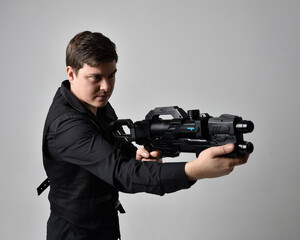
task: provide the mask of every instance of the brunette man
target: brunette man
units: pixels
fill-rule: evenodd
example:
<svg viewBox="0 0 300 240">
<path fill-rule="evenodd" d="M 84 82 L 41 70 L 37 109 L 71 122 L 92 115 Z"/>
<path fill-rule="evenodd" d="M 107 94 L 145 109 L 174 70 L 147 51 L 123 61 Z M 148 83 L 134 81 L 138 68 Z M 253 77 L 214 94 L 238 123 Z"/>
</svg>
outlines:
<svg viewBox="0 0 300 240">
<path fill-rule="evenodd" d="M 225 158 L 221 156 L 232 151 L 235 146 L 231 144 L 219 147 L 212 147 L 202 152 L 197 159 L 187 162 L 164 163 L 160 160 L 153 161 L 152 157 L 159 157 L 159 151 L 149 152 L 143 148 L 137 149 L 131 144 L 117 144 L 108 129 L 109 123 L 117 118 L 109 100 L 113 92 L 116 78 L 118 56 L 113 42 L 102 34 L 85 31 L 76 35 L 68 44 L 66 52 L 66 68 L 68 80 L 63 81 L 54 98 L 46 120 L 43 138 L 43 156 L 45 169 L 50 182 L 49 198 L 51 211 L 47 226 L 47 239 L 51 240 L 70 239 L 98 239 L 112 240 L 120 238 L 118 215 L 117 211 L 124 212 L 117 195 L 119 191 L 129 193 L 144 192 L 162 195 L 189 188 L 197 179 L 218 177 L 229 174 L 235 166 L 246 163 L 248 156 L 241 158 Z"/>
</svg>

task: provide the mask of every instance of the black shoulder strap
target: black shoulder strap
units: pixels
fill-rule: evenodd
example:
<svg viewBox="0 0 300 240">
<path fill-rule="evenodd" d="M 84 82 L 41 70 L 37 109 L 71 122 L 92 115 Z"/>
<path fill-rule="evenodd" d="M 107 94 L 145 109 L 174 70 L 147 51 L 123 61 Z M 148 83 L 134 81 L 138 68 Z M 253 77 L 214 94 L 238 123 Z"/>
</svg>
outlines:
<svg viewBox="0 0 300 240">
<path fill-rule="evenodd" d="M 37 189 L 37 192 L 39 196 L 43 191 L 44 193 L 44 191 L 50 184 L 50 182 L 48 178 L 46 179 L 41 183 Z"/>
</svg>

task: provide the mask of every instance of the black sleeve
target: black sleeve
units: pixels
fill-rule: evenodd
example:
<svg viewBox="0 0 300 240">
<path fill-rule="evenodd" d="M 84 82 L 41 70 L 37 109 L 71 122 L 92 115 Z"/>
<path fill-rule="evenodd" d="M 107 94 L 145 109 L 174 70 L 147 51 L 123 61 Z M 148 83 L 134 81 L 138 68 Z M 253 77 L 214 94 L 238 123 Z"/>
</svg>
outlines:
<svg viewBox="0 0 300 240">
<path fill-rule="evenodd" d="M 185 163 L 167 163 L 163 164 L 155 162 L 143 162 L 136 160 L 131 154 L 131 156 L 121 149 L 108 142 L 95 127 L 85 118 L 76 116 L 69 116 L 62 120 L 58 121 L 54 121 L 50 127 L 49 137 L 53 138 L 52 146 L 49 146 L 49 150 L 56 153 L 54 155 L 58 156 L 59 160 L 74 164 L 88 171 L 109 184 L 115 187 L 120 191 L 133 193 L 138 192 L 147 192 L 161 195 L 190 187 L 192 185 L 187 180 L 184 169 Z"/>
</svg>

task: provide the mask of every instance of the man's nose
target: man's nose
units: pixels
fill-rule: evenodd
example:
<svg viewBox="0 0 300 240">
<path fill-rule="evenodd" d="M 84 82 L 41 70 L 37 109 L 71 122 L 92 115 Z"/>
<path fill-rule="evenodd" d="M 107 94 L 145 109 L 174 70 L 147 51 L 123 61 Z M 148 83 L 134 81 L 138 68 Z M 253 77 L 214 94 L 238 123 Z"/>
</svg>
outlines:
<svg viewBox="0 0 300 240">
<path fill-rule="evenodd" d="M 108 91 L 110 88 L 109 80 L 107 78 L 103 78 L 101 82 L 100 83 L 100 90 L 104 91 Z"/>
</svg>

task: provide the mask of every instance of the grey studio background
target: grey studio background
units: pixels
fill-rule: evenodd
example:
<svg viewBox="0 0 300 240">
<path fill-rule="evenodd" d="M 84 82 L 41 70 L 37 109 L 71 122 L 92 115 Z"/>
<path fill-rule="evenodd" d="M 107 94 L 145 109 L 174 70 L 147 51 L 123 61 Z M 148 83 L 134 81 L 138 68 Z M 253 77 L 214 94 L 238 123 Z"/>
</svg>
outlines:
<svg viewBox="0 0 300 240">
<path fill-rule="evenodd" d="M 300 235 L 300 193 L 299 127 L 300 27 L 300 2 L 288 0 L 277 1 L 265 0 L 168 1 L 164 0 L 154 1 L 90 1 L 29 1 L 0 0 L 0 16 L 1 36 L 0 41 L 1 99 L 1 158 L 0 239 L 21 239 L 36 240 L 45 239 L 47 219 L 49 215 L 48 190 L 38 198 L 36 188 L 45 177 L 42 163 L 41 144 L 42 131 L 45 117 L 55 92 L 66 77 L 64 60 L 66 44 L 77 33 L 84 30 L 99 31 L 110 37 L 117 44 L 119 56 L 117 80 L 114 94 L 111 101 L 120 118 L 130 118 L 135 121 L 143 119 L 153 107 L 177 105 L 186 110 L 197 109 L 215 116 L 225 113 L 236 114 L 255 122 L 255 131 L 244 137 L 255 144 L 255 149 L 246 165 L 238 167 L 227 177 L 198 181 L 192 188 L 162 197 L 142 193 L 133 195 L 121 194 L 120 198 L 127 212 L 120 216 L 122 239 L 127 240 L 179 239 L 232 240 L 277 240 L 281 239 L 296 240 Z M 194 154 L 184 154 L 172 161 L 189 161 L 195 158 Z"/>
</svg>

